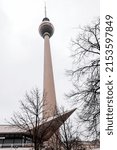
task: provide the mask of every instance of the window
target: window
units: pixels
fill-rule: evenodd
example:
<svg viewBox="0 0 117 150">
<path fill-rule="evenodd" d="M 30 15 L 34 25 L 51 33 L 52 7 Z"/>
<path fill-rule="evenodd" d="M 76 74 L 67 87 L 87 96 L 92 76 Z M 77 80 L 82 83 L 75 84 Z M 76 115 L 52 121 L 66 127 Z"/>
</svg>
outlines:
<svg viewBox="0 0 117 150">
<path fill-rule="evenodd" d="M 13 139 L 5 139 L 3 145 L 1 146 L 6 147 L 12 147 L 13 145 Z"/>
<path fill-rule="evenodd" d="M 16 138 L 18 139 L 14 139 L 14 144 L 13 145 L 17 147 L 21 147 L 22 145 L 22 139 L 20 138 Z"/>
</svg>

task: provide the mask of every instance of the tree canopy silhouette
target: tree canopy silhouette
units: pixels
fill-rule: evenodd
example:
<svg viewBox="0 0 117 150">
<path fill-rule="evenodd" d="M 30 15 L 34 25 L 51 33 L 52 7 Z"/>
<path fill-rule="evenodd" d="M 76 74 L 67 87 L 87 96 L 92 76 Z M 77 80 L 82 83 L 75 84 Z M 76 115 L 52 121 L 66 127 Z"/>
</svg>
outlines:
<svg viewBox="0 0 117 150">
<path fill-rule="evenodd" d="M 83 124 L 85 128 L 83 134 L 87 137 L 99 138 L 100 131 L 99 127 L 100 119 L 99 120 L 100 112 L 100 19 L 98 18 L 93 23 L 82 28 L 80 28 L 80 32 L 75 40 L 72 40 L 72 53 L 73 67 L 72 69 L 67 71 L 68 75 L 70 75 L 72 80 L 73 88 L 67 95 L 67 97 L 73 100 L 78 107 L 78 124 L 80 127 L 82 123 Z"/>
</svg>

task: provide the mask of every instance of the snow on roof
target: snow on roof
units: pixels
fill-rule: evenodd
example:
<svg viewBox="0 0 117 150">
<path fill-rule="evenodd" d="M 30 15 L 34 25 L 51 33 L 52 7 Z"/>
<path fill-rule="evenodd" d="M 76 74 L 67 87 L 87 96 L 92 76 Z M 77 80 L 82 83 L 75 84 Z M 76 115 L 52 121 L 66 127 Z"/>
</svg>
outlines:
<svg viewBox="0 0 117 150">
<path fill-rule="evenodd" d="M 15 126 L 9 125 L 0 125 L 0 134 L 11 133 L 20 133 L 24 132 L 24 131 Z"/>
<path fill-rule="evenodd" d="M 17 150 L 32 150 L 32 147 L 25 148 L 23 147 L 18 147 Z M 0 150 L 15 150 L 15 148 L 11 147 L 9 148 L 0 148 Z"/>
</svg>

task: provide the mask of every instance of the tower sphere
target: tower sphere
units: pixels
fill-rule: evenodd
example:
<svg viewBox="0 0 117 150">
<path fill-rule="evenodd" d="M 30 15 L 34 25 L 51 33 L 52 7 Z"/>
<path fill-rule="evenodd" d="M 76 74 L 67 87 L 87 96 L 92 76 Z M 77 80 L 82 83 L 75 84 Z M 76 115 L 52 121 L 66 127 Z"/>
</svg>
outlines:
<svg viewBox="0 0 117 150">
<path fill-rule="evenodd" d="M 41 25 L 39 27 L 39 31 L 40 35 L 44 38 L 45 35 L 49 35 L 50 38 L 53 34 L 54 32 L 54 26 L 52 25 L 47 17 L 45 17 L 42 21 Z"/>
</svg>

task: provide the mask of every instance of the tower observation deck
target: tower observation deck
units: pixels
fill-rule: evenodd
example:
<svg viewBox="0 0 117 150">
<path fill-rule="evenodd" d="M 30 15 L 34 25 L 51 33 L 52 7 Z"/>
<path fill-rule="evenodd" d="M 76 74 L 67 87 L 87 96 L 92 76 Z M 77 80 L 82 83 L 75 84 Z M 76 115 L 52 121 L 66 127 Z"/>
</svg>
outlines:
<svg viewBox="0 0 117 150">
<path fill-rule="evenodd" d="M 46 16 L 42 21 L 41 26 L 40 24 L 39 31 L 40 35 L 44 38 L 46 34 L 47 35 L 50 37 L 53 35 L 54 31 L 54 26 L 53 26 L 51 22 L 50 24 L 50 21 Z"/>
</svg>

